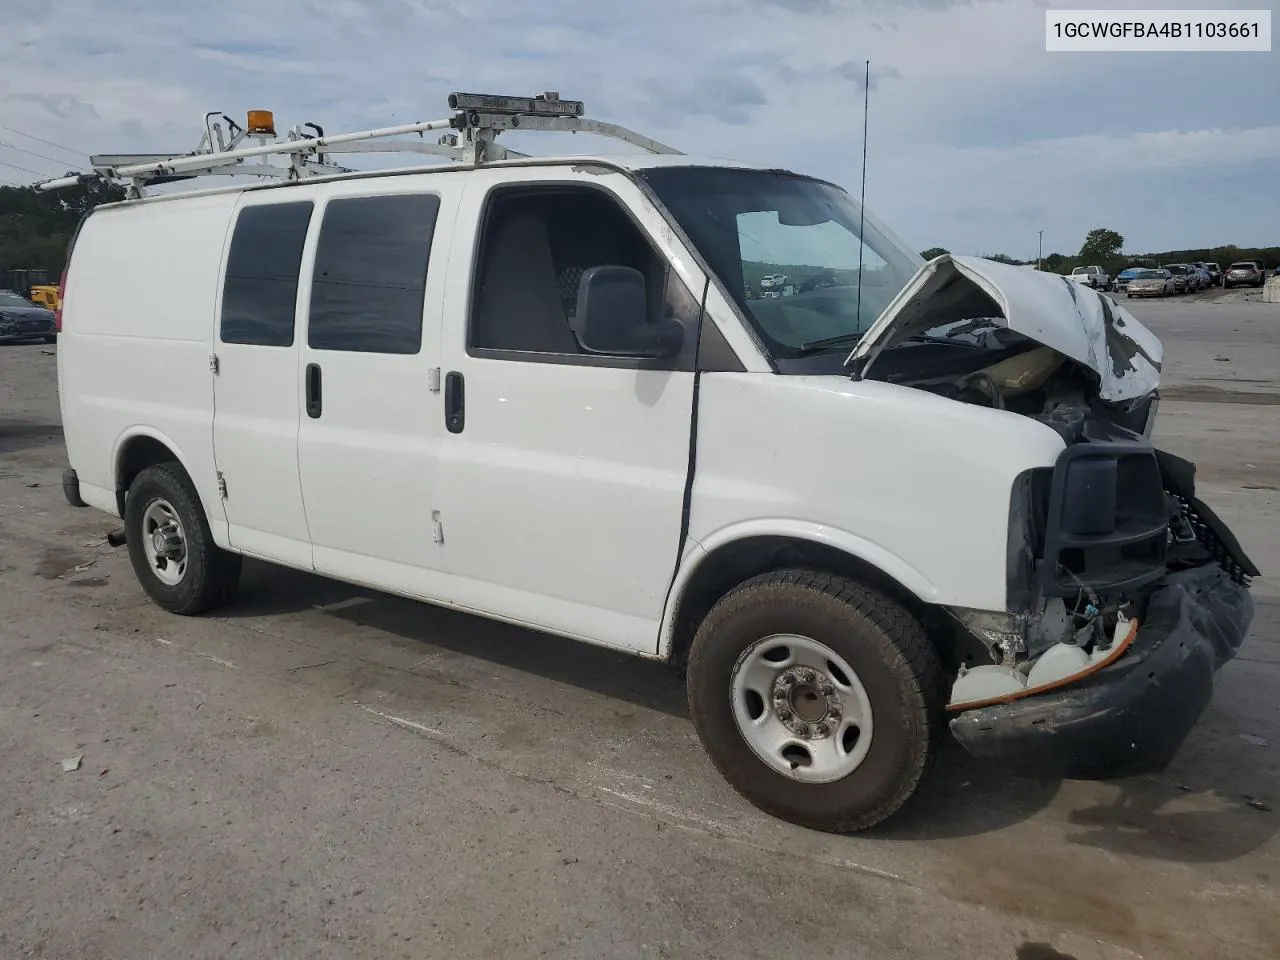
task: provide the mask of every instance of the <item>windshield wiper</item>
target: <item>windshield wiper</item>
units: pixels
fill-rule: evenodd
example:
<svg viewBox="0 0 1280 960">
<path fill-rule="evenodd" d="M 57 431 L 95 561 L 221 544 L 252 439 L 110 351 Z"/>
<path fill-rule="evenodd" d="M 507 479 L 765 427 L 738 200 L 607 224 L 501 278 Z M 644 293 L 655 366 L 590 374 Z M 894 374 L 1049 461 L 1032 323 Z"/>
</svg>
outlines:
<svg viewBox="0 0 1280 960">
<path fill-rule="evenodd" d="M 863 337 L 863 333 L 847 333 L 819 339 L 803 343 L 798 349 L 800 354 L 810 353 L 822 349 L 856 345 Z"/>
<path fill-rule="evenodd" d="M 921 333 L 905 338 L 901 342 L 931 343 L 967 347 L 973 349 L 980 349 L 979 345 L 954 339 L 948 336 L 938 336 Z"/>
</svg>

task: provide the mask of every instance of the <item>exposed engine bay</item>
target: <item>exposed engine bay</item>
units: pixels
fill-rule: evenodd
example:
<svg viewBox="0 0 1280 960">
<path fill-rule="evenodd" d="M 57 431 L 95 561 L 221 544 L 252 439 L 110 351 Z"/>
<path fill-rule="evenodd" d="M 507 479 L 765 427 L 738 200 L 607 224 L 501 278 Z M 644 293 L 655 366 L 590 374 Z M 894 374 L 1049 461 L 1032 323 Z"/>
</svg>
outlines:
<svg viewBox="0 0 1280 960">
<path fill-rule="evenodd" d="M 1052 348 L 1041 345 L 1007 328 L 991 326 L 996 321 L 980 318 L 958 323 L 947 332 L 949 343 L 918 341 L 909 349 L 887 351 L 879 360 L 874 378 L 923 389 L 958 401 L 1019 413 L 1047 423 L 1072 444 L 1090 436 L 1100 439 L 1108 433 L 1105 423 L 1139 434 L 1148 433 L 1157 397 L 1154 393 L 1113 405 L 1100 401 L 1096 376 Z M 1094 420 L 1091 430 L 1085 425 Z"/>
</svg>

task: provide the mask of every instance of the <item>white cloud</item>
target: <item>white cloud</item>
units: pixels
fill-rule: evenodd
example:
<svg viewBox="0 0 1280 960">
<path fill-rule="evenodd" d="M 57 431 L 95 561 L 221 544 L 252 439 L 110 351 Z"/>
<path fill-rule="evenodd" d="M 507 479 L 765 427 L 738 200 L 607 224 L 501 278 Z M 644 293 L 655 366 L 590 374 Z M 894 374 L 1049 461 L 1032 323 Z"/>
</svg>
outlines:
<svg viewBox="0 0 1280 960">
<path fill-rule="evenodd" d="M 444 96 L 453 89 L 532 94 L 550 88 L 587 101 L 590 114 L 633 125 L 688 152 L 786 166 L 856 187 L 860 171 L 864 60 L 872 60 L 868 203 L 912 242 L 970 251 L 1032 253 L 1036 229 L 1059 250 L 1073 250 L 1090 227 L 1106 222 L 1142 246 L 1173 247 L 1211 241 L 1274 242 L 1274 226 L 1258 215 L 1256 186 L 1277 181 L 1274 64 L 1264 55 L 1050 55 L 1044 51 L 1044 8 L 1037 0 L 657 0 L 631 5 L 569 0 L 532 10 L 516 0 L 227 0 L 197 8 L 151 0 L 116 0 L 106 19 L 97 0 L 8 0 L 5 32 L 0 33 L 0 122 L 59 143 L 97 151 L 190 150 L 208 109 L 273 108 L 281 126 L 316 120 L 331 132 L 444 115 Z M 61 173 L 59 164 L 26 161 L 0 147 L 0 160 Z M 1177 0 L 1127 0 L 1130 7 L 1165 7 Z M 1194 0 L 1189 7 L 1235 7 L 1233 0 Z M 0 166 L 3 179 L 24 177 Z"/>
</svg>

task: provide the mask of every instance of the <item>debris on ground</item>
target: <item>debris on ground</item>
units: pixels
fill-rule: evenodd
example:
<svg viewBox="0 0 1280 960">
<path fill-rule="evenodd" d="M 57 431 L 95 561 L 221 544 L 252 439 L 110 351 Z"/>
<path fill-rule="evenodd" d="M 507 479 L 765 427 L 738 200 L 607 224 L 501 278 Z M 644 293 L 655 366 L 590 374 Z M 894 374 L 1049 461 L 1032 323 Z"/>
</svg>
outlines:
<svg viewBox="0 0 1280 960">
<path fill-rule="evenodd" d="M 74 772 L 80 769 L 83 761 L 83 754 L 62 760 L 61 764 L 64 772 Z"/>
<path fill-rule="evenodd" d="M 1252 745 L 1266 748 L 1270 746 L 1270 741 L 1266 738 L 1251 734 L 1242 734 L 1237 735 L 1244 741 Z"/>
<path fill-rule="evenodd" d="M 92 559 L 74 567 L 61 576 L 65 578 L 68 574 L 81 573 L 87 570 L 94 565 L 97 561 L 96 559 Z"/>
<path fill-rule="evenodd" d="M 1272 809 L 1270 805 L 1263 801 L 1257 800 L 1248 800 L 1247 805 L 1251 808 L 1263 812 L 1271 812 Z"/>
<path fill-rule="evenodd" d="M 1217 356 L 1213 359 L 1218 362 L 1230 362 L 1230 358 L 1225 356 Z"/>
</svg>

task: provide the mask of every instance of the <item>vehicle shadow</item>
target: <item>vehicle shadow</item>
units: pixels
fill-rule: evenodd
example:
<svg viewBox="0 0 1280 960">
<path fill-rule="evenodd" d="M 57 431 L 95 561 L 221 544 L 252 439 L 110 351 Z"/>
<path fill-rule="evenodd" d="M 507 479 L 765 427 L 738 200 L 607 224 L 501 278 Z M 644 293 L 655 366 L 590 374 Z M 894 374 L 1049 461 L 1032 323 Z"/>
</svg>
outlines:
<svg viewBox="0 0 1280 960">
<path fill-rule="evenodd" d="M 1059 793 L 1063 781 L 1056 779 L 1019 777 L 995 765 L 978 761 L 948 736 L 944 741 L 935 768 L 917 792 L 891 820 L 859 835 L 886 841 L 918 841 L 972 837 L 1001 830 L 1029 819 L 1049 805 Z"/>
<path fill-rule="evenodd" d="M 664 665 L 580 642 L 329 580 L 319 576 L 246 560 L 237 602 L 220 613 L 227 618 L 274 616 L 312 610 L 355 626 L 369 627 L 408 641 L 499 665 L 682 718 L 688 717 L 683 683 L 675 671 Z"/>
<path fill-rule="evenodd" d="M 1236 860 L 1268 844 L 1280 828 L 1280 817 L 1266 804 L 1241 796 L 1232 796 L 1216 789 L 1197 792 L 1167 781 L 1163 776 L 1119 781 L 1113 801 L 1071 811 L 1068 823 L 1083 830 L 1069 834 L 1068 843 L 1091 847 L 1113 854 L 1184 863 L 1216 863 Z"/>
<path fill-rule="evenodd" d="M 978 761 L 948 737 L 930 778 L 895 817 L 859 837 L 890 842 L 971 838 L 1000 831 L 1041 815 L 1052 805 L 1061 809 L 1047 814 L 1054 829 L 1064 831 L 1068 843 L 1144 858 L 1187 863 L 1232 861 L 1270 842 L 1280 825 L 1277 815 L 1214 790 L 1196 791 L 1177 786 L 1176 773 L 1073 787 L 1067 798 L 1078 804 L 1072 809 L 1062 802 L 1063 780 L 1020 777 L 999 766 Z M 310 611 L 419 645 L 476 659 L 688 720 L 683 682 L 670 667 L 578 642 L 253 561 L 246 561 L 239 600 L 220 614 L 231 619 L 274 616 Z M 1227 759 L 1189 758 L 1181 765 L 1215 778 L 1233 779 Z"/>
<path fill-rule="evenodd" d="M 1071 809 L 1061 802 L 1048 821 L 1054 831 L 1063 830 L 1068 844 L 1095 848 L 1108 854 L 1187 864 L 1232 862 L 1267 845 L 1280 829 L 1280 818 L 1269 806 L 1242 795 L 1234 796 L 1218 789 L 1196 790 L 1176 783 L 1168 774 L 1131 778 L 1101 783 L 1073 784 L 1054 779 L 1030 779 L 973 759 L 954 741 L 947 741 L 933 775 L 893 819 L 859 836 L 886 841 L 920 841 L 968 838 L 994 832 L 1032 818 L 1057 800 L 1068 785 L 1073 788 L 1068 796 L 1089 794 L 1083 805 Z"/>
</svg>

